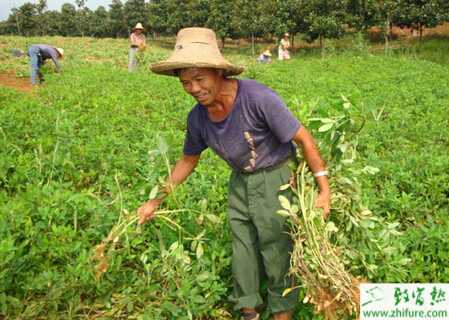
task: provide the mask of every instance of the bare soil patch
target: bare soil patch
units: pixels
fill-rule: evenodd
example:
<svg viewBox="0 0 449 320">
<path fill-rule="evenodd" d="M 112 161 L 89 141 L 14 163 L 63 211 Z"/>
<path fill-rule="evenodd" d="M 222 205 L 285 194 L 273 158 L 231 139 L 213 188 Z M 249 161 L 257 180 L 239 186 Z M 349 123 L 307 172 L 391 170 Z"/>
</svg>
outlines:
<svg viewBox="0 0 449 320">
<path fill-rule="evenodd" d="M 11 88 L 22 92 L 30 92 L 33 88 L 28 79 L 21 78 L 17 78 L 14 73 L 0 73 L 0 86 L 5 87 Z"/>
</svg>

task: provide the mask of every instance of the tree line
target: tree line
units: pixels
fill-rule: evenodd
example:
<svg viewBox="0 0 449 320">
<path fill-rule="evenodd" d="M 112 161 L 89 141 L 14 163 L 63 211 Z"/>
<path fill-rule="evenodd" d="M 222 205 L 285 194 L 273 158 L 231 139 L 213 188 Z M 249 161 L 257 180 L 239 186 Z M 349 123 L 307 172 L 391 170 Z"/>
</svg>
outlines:
<svg viewBox="0 0 449 320">
<path fill-rule="evenodd" d="M 47 9 L 47 0 L 39 0 L 34 3 L 28 2 L 17 8 L 13 8 L 5 21 L 0 22 L 0 34 L 9 34 L 27 36 L 52 35 L 106 37 L 126 37 L 137 22 L 142 22 L 148 31 L 154 35 L 175 35 L 180 28 L 191 26 L 204 26 L 214 29 L 224 45 L 225 38 L 247 38 L 280 36 L 285 32 L 300 34 L 307 41 L 319 40 L 322 45 L 326 38 L 339 38 L 349 28 L 365 32 L 369 27 L 378 26 L 383 30 L 387 42 L 392 26 L 406 27 L 418 30 L 421 35 L 424 28 L 432 27 L 449 20 L 449 0 L 262 0 L 151 0 L 147 3 L 143 0 L 113 0 L 107 8 L 100 6 L 94 11 L 86 7 L 87 0 L 75 0 L 75 4 L 68 3 L 62 4 L 60 11 Z"/>
</svg>

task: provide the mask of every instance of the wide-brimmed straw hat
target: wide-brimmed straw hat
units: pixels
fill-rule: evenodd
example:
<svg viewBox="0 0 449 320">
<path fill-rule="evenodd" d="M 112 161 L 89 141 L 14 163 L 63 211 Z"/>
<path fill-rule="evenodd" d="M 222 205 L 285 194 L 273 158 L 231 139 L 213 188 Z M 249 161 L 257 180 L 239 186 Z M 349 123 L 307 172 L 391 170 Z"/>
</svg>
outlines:
<svg viewBox="0 0 449 320">
<path fill-rule="evenodd" d="M 132 31 L 139 29 L 143 31 L 145 30 L 142 24 L 141 23 L 137 23 L 135 26 L 135 27 L 132 28 Z"/>
<path fill-rule="evenodd" d="M 224 76 L 230 76 L 237 75 L 243 72 L 244 68 L 233 64 L 226 60 L 222 55 L 218 47 L 215 32 L 207 28 L 184 28 L 178 32 L 174 51 L 168 59 L 164 61 L 152 64 L 149 68 L 155 73 L 164 75 L 177 76 L 176 70 L 188 68 L 211 68 L 224 70 Z"/>
<path fill-rule="evenodd" d="M 62 58 L 64 55 L 64 50 L 61 48 L 55 48 L 56 50 L 60 55 Z"/>
<path fill-rule="evenodd" d="M 269 50 L 265 50 L 263 53 L 263 55 L 268 56 L 270 56 L 271 58 L 272 55 L 270 51 Z"/>
</svg>

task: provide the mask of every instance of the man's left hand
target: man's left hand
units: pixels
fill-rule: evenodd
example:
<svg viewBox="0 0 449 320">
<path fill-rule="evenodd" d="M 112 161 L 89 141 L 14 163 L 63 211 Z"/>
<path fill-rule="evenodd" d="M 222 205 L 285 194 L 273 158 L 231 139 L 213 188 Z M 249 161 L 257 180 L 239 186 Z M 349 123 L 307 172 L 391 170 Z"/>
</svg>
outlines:
<svg viewBox="0 0 449 320">
<path fill-rule="evenodd" d="M 328 192 L 323 192 L 323 191 L 319 193 L 318 198 L 317 198 L 315 203 L 315 207 L 324 209 L 323 210 L 323 216 L 326 220 L 330 213 L 330 193 Z"/>
</svg>

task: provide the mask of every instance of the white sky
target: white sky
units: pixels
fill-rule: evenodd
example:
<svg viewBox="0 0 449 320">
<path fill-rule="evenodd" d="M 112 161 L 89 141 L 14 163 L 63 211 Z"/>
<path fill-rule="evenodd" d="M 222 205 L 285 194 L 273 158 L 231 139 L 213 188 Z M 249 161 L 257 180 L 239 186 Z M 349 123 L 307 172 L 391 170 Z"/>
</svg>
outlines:
<svg viewBox="0 0 449 320">
<path fill-rule="evenodd" d="M 8 17 L 10 13 L 12 8 L 16 7 L 20 7 L 22 5 L 27 2 L 34 3 L 38 1 L 32 0 L 0 0 L 0 21 L 4 20 Z M 65 3 L 73 3 L 76 7 L 75 0 L 47 0 L 47 5 L 49 10 L 60 10 L 61 6 Z M 109 4 L 113 1 L 109 0 L 86 0 L 86 4 L 90 9 L 95 10 L 98 6 L 103 5 L 107 9 L 109 9 Z M 124 2 L 126 1 L 121 1 Z"/>
</svg>

